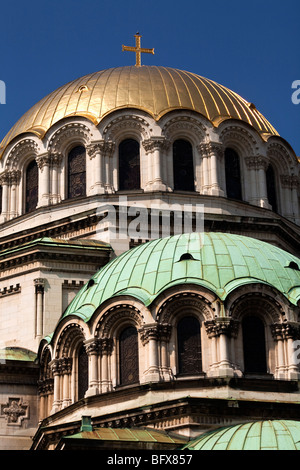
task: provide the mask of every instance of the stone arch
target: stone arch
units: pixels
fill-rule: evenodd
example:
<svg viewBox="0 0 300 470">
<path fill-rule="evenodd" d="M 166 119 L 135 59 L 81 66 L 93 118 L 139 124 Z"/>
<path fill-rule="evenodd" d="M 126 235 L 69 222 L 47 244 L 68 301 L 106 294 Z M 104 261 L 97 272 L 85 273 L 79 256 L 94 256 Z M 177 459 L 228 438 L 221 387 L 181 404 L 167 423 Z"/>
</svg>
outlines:
<svg viewBox="0 0 300 470">
<path fill-rule="evenodd" d="M 85 335 L 84 328 L 80 324 L 71 322 L 66 325 L 59 334 L 55 346 L 55 350 L 54 354 L 55 358 L 66 357 L 72 357 L 74 351 L 79 343 L 85 340 Z"/>
<path fill-rule="evenodd" d="M 139 142 L 149 139 L 151 134 L 150 131 L 150 125 L 148 121 L 144 117 L 137 114 L 131 114 L 127 113 L 122 113 L 114 118 L 110 117 L 109 121 L 105 125 L 103 129 L 103 136 L 106 141 L 111 141 L 115 142 L 117 147 L 122 139 L 129 138 L 138 139 Z"/>
<path fill-rule="evenodd" d="M 143 326 L 144 320 L 143 316 L 139 309 L 136 307 L 127 303 L 121 302 L 123 303 L 108 308 L 105 312 L 101 313 L 101 317 L 99 319 L 96 323 L 94 336 L 97 338 L 112 338 L 116 336 L 124 326 L 129 325 L 134 325 L 139 329 Z"/>
<path fill-rule="evenodd" d="M 205 125 L 198 119 L 194 117 L 183 115 L 179 115 L 175 116 L 169 116 L 162 128 L 162 136 L 164 136 L 167 141 L 172 142 L 177 139 L 185 139 L 189 140 L 194 147 L 204 140 L 207 133 L 207 129 Z"/>
<path fill-rule="evenodd" d="M 68 154 L 71 149 L 77 145 L 82 145 L 86 147 L 89 145 L 92 139 L 92 134 L 91 130 L 87 125 L 82 122 L 68 122 L 57 128 L 49 138 L 47 148 L 49 154 L 53 154 L 60 153 L 64 155 Z"/>
<path fill-rule="evenodd" d="M 243 157 L 248 156 L 257 155 L 262 144 L 259 141 L 257 137 L 252 130 L 246 127 L 248 126 L 238 123 L 227 122 L 220 126 L 219 131 L 219 137 L 224 147 L 231 147 Z"/>
<path fill-rule="evenodd" d="M 213 319 L 213 311 L 211 307 L 210 303 L 203 295 L 192 292 L 181 292 L 183 293 L 171 294 L 170 293 L 170 297 L 159 305 L 157 311 L 157 322 L 161 324 L 172 324 L 175 317 L 179 318 L 182 312 L 187 308 L 192 308 L 194 312 L 197 312 L 197 315 L 201 315 L 203 321 L 207 321 Z"/>
</svg>

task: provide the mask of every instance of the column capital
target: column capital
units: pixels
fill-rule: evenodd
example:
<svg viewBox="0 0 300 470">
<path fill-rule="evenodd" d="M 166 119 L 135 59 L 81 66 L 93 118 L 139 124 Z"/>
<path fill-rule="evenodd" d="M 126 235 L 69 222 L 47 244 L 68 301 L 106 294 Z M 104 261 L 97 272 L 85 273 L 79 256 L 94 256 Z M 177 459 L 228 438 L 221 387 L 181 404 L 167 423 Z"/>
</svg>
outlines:
<svg viewBox="0 0 300 470">
<path fill-rule="evenodd" d="M 269 160 L 267 157 L 260 155 L 256 156 L 250 156 L 245 158 L 245 161 L 248 168 L 251 169 L 257 170 L 261 169 L 266 170 L 269 164 Z"/>
<path fill-rule="evenodd" d="M 113 339 L 111 338 L 105 337 L 107 338 L 103 338 L 99 339 L 99 349 L 103 356 L 104 355 L 109 355 L 112 353 L 113 345 Z"/>
<path fill-rule="evenodd" d="M 100 140 L 92 142 L 86 148 L 89 158 L 92 159 L 98 154 L 100 154 L 104 156 L 112 156 L 115 147 L 115 143 L 112 141 L 107 141 L 103 139 L 104 140 Z"/>
<path fill-rule="evenodd" d="M 275 341 L 286 339 L 300 340 L 300 326 L 295 322 L 285 322 L 283 323 L 276 323 L 271 325 L 271 332 L 273 337 Z"/>
<path fill-rule="evenodd" d="M 171 142 L 164 137 L 158 136 L 156 137 L 151 137 L 148 139 L 143 141 L 142 144 L 146 152 L 146 154 L 152 153 L 156 150 L 164 150 L 169 147 L 170 143 Z"/>
<path fill-rule="evenodd" d="M 204 322 L 207 333 L 210 338 L 219 336 L 222 334 L 227 335 L 225 336 L 236 338 L 238 332 L 240 321 L 236 320 L 229 317 L 224 317 L 220 318 L 217 318 L 213 320 L 209 320 Z"/>
<path fill-rule="evenodd" d="M 39 169 L 43 169 L 45 166 L 49 166 L 51 161 L 51 158 L 49 153 L 47 151 L 46 153 L 40 154 L 35 157 L 35 159 Z"/>
</svg>

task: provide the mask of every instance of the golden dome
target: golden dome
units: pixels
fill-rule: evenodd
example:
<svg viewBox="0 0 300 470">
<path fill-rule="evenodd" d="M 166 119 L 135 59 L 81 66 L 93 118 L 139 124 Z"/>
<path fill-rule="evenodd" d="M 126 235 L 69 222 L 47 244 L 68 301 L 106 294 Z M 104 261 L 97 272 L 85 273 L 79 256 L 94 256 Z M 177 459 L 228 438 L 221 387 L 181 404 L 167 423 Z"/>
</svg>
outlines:
<svg viewBox="0 0 300 470">
<path fill-rule="evenodd" d="M 231 90 L 213 81 L 189 72 L 160 66 L 125 66 L 105 70 L 89 74 L 64 85 L 43 98 L 19 119 L 0 144 L 1 154 L 6 147 L 16 136 L 26 133 L 33 133 L 42 138 L 52 125 L 64 118 L 72 116 L 82 116 L 87 118 L 97 125 L 103 117 L 116 110 L 127 108 L 137 108 L 150 114 L 155 120 L 159 120 L 166 113 L 173 110 L 185 109 L 194 111 L 204 116 L 216 126 L 225 119 L 238 119 L 250 124 L 261 134 L 279 135 L 272 126 L 253 105 Z"/>
</svg>

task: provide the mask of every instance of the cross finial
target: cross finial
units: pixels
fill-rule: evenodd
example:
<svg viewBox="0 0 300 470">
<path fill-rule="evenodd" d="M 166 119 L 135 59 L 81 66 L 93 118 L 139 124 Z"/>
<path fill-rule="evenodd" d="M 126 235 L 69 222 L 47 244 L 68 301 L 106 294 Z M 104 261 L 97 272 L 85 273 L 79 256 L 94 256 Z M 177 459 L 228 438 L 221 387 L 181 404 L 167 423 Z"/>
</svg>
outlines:
<svg viewBox="0 0 300 470">
<path fill-rule="evenodd" d="M 132 51 L 136 53 L 136 65 L 137 67 L 141 66 L 141 53 L 149 53 L 154 54 L 154 48 L 150 49 L 145 48 L 141 48 L 141 38 L 142 36 L 137 32 L 135 36 L 136 45 L 135 47 L 127 46 L 122 45 L 122 51 Z"/>
</svg>

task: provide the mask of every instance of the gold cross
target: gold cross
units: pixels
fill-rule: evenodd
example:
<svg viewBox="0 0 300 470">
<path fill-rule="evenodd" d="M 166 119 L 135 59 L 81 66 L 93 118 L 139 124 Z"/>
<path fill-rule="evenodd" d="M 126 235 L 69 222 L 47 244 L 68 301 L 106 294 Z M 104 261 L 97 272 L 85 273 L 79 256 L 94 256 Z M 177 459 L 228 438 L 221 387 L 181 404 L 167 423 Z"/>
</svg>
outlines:
<svg viewBox="0 0 300 470">
<path fill-rule="evenodd" d="M 131 51 L 136 52 L 136 65 L 137 67 L 141 66 L 141 53 L 149 53 L 154 54 L 154 48 L 150 49 L 145 48 L 141 48 L 141 35 L 138 33 L 134 36 L 136 41 L 136 46 L 134 47 L 126 46 L 122 45 L 122 51 Z"/>
</svg>

